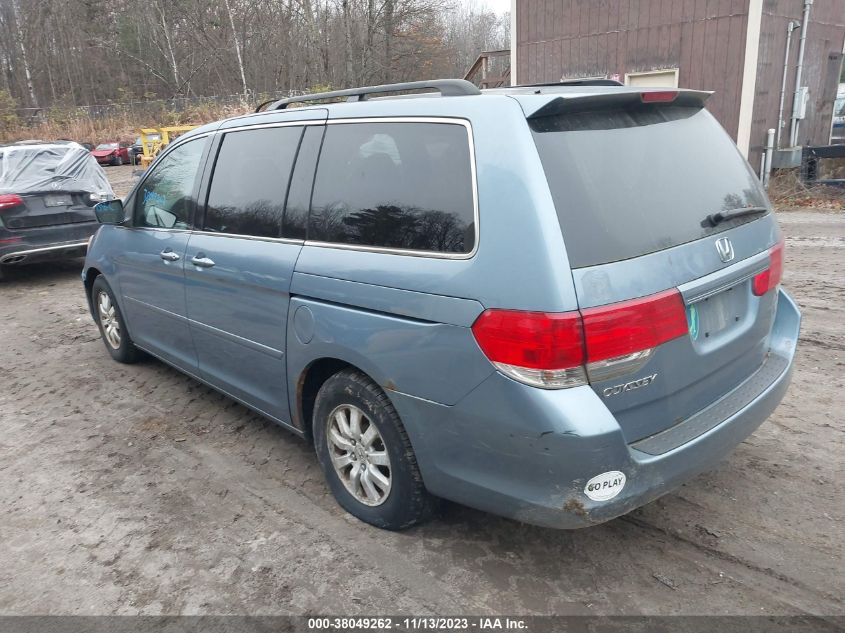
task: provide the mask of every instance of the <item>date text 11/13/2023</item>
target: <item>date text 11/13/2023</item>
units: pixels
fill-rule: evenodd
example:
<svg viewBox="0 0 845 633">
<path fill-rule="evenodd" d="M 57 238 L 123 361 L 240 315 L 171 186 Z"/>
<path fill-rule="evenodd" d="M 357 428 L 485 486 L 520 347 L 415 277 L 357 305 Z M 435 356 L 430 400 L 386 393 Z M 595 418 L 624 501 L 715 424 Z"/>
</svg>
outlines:
<svg viewBox="0 0 845 633">
<path fill-rule="evenodd" d="M 520 618 L 500 617 L 483 617 L 479 616 L 469 617 L 393 617 L 387 616 L 367 617 L 360 616 L 354 617 L 308 618 L 308 631 L 345 631 L 358 630 L 377 631 L 400 630 L 450 631 L 461 630 L 510 630 L 515 631 L 527 629 L 527 624 L 525 620 Z"/>
</svg>

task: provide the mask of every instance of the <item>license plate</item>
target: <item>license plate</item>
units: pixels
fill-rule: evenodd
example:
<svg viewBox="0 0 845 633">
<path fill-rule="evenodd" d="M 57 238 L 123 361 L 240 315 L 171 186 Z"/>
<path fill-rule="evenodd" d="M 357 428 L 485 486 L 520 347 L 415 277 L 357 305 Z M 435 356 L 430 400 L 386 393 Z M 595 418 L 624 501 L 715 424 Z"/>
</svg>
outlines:
<svg viewBox="0 0 845 633">
<path fill-rule="evenodd" d="M 66 206 L 72 206 L 72 200 L 70 196 L 66 195 L 46 195 L 45 198 L 45 206 L 49 207 Z"/>
<path fill-rule="evenodd" d="M 729 328 L 740 321 L 747 309 L 743 293 L 735 288 L 729 288 L 712 296 L 697 302 L 687 307 L 687 317 L 690 334 L 693 340 L 708 338 Z"/>
</svg>

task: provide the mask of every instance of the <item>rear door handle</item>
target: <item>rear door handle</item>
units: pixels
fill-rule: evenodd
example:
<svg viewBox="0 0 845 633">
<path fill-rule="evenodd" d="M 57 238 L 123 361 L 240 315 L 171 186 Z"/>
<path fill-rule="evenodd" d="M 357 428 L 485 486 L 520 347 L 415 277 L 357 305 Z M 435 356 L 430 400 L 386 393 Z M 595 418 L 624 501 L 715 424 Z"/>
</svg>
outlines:
<svg viewBox="0 0 845 633">
<path fill-rule="evenodd" d="M 215 262 L 209 258 L 203 253 L 199 253 L 191 258 L 190 262 L 195 266 L 203 268 L 209 268 L 214 266 Z"/>
<path fill-rule="evenodd" d="M 178 261 L 181 258 L 178 254 L 169 249 L 166 249 L 160 253 L 160 258 L 165 261 L 172 262 Z"/>
</svg>

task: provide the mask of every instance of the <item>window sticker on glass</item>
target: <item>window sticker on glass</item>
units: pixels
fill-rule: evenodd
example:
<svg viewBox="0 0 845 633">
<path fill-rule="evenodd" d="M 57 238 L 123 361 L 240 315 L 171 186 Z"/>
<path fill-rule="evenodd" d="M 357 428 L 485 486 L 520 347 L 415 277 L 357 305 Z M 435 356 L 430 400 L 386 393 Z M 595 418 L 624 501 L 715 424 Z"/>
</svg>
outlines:
<svg viewBox="0 0 845 633">
<path fill-rule="evenodd" d="M 191 229 L 191 215 L 194 207 L 193 190 L 204 148 L 206 139 L 195 139 L 187 142 L 169 152 L 147 177 L 143 185 L 143 195 L 137 197 L 135 212 L 135 226 L 176 229 Z"/>
</svg>

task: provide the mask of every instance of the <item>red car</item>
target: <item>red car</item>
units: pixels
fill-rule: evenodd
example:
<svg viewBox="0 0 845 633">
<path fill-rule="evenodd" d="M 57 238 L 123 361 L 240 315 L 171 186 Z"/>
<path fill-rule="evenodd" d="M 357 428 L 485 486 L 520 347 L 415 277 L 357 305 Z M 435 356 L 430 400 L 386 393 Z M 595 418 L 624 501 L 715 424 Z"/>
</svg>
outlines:
<svg viewBox="0 0 845 633">
<path fill-rule="evenodd" d="M 97 145 L 91 152 L 99 164 L 108 164 L 117 166 L 130 162 L 128 143 L 109 142 Z"/>
</svg>

